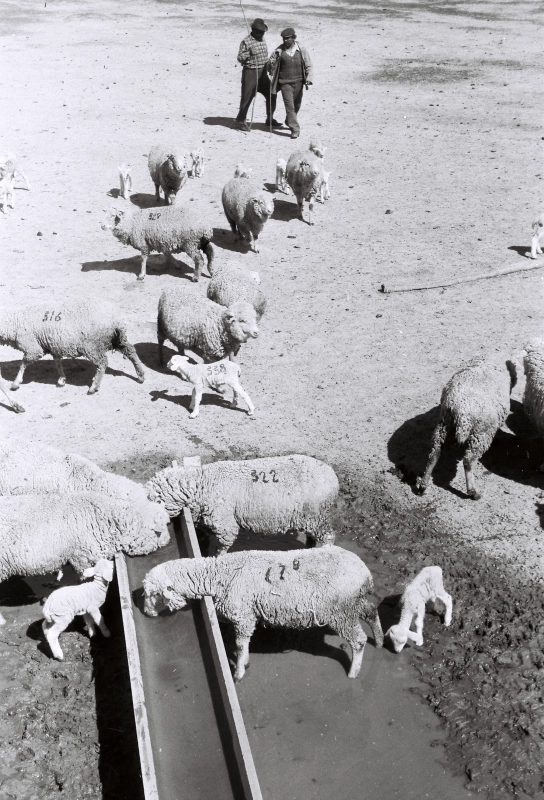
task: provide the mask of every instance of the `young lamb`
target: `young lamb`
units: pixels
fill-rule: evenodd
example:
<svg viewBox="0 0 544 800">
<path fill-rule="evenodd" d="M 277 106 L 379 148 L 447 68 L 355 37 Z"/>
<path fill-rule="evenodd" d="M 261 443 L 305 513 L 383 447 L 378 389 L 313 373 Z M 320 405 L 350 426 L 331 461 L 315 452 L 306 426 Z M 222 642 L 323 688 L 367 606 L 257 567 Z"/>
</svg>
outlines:
<svg viewBox="0 0 544 800">
<path fill-rule="evenodd" d="M 15 413 L 24 413 L 25 409 L 19 404 L 16 401 L 12 400 L 9 394 L 9 391 L 11 384 L 3 378 L 0 371 L 0 390 L 5 397 L 7 404 L 12 408 Z"/>
<path fill-rule="evenodd" d="M 171 254 L 184 252 L 195 261 L 195 269 L 192 278 L 193 282 L 198 282 L 203 266 L 203 252 L 207 258 L 208 270 L 215 255 L 211 242 L 213 235 L 213 225 L 201 220 L 196 211 L 175 206 L 145 209 L 133 209 L 128 206 L 124 208 L 119 208 L 111 212 L 111 217 L 101 225 L 103 230 L 110 230 L 119 241 L 140 251 L 141 255 L 141 266 L 138 280 L 143 280 L 146 275 L 147 258 L 151 252 L 163 253 L 166 257 L 167 262 L 176 267 L 180 266 Z"/>
<path fill-rule="evenodd" d="M 210 364 L 200 364 L 194 365 L 189 363 L 188 357 L 178 355 L 171 358 L 167 366 L 169 370 L 176 372 L 182 379 L 193 385 L 192 397 L 189 409 L 191 418 L 198 416 L 201 399 L 204 391 L 208 389 L 225 395 L 229 387 L 233 389 L 233 399 L 231 403 L 231 408 L 237 408 L 239 394 L 248 406 L 248 415 L 254 419 L 254 406 L 249 396 L 240 383 L 240 377 L 241 369 L 239 365 L 226 359 Z"/>
<path fill-rule="evenodd" d="M 496 433 L 506 419 L 510 411 L 510 394 L 516 383 L 516 367 L 512 361 L 494 356 L 488 357 L 479 356 L 454 374 L 443 390 L 440 403 L 440 415 L 438 424 L 433 434 L 431 450 L 424 475 L 417 479 L 416 486 L 423 494 L 430 483 L 432 472 L 437 462 L 448 433 L 453 433 L 458 444 L 464 446 L 464 455 L 463 460 L 468 496 L 475 500 L 481 499 L 481 494 L 475 489 L 473 465 L 489 448 Z"/>
<path fill-rule="evenodd" d="M 120 192 L 119 196 L 126 200 L 130 199 L 129 198 L 129 194 L 132 190 L 132 179 L 131 172 L 132 166 L 123 164 L 118 167 L 120 183 Z"/>
<path fill-rule="evenodd" d="M 318 158 L 323 159 L 325 151 L 326 151 L 327 147 L 324 147 L 320 140 L 316 139 L 311 139 L 309 145 L 309 150 L 315 154 Z"/>
<path fill-rule="evenodd" d="M 249 272 L 233 265 L 225 264 L 218 266 L 216 261 L 210 271 L 212 277 L 207 289 L 207 298 L 223 306 L 229 307 L 238 301 L 244 300 L 250 303 L 255 309 L 257 322 L 259 322 L 266 308 L 266 298 L 264 294 L 259 288 L 259 281 L 255 279 L 256 273 Z"/>
<path fill-rule="evenodd" d="M 0 443 L 0 495 L 42 494 L 76 492 L 99 492 L 122 499 L 130 500 L 135 503 L 144 503 L 148 495 L 143 486 L 123 476 L 104 471 L 91 461 L 77 453 L 66 453 L 56 448 L 40 443 L 35 442 L 16 447 Z"/>
<path fill-rule="evenodd" d="M 76 616 L 84 616 L 90 638 L 95 635 L 97 626 L 105 637 L 110 637 L 110 632 L 105 624 L 99 607 L 105 602 L 108 587 L 113 578 L 114 570 L 114 562 L 110 560 L 100 559 L 94 567 L 90 567 L 83 572 L 83 578 L 93 578 L 93 582 L 87 582 L 80 585 L 63 587 L 55 590 L 47 599 L 43 608 L 43 631 L 54 657 L 59 660 L 64 660 L 64 656 L 59 643 L 59 636 L 68 626 Z"/>
<path fill-rule="evenodd" d="M 250 173 L 252 172 L 252 168 L 246 168 L 243 164 L 239 163 L 235 166 L 234 178 L 250 178 Z"/>
<path fill-rule="evenodd" d="M 204 168 L 204 154 L 202 148 L 198 148 L 198 149 L 191 151 L 190 156 L 192 163 L 191 173 L 193 178 L 199 178 L 203 176 Z"/>
<path fill-rule="evenodd" d="M 534 259 L 543 252 L 540 245 L 541 241 L 544 236 L 544 212 L 542 212 L 533 223 L 533 235 L 532 239 L 530 257 Z"/>
<path fill-rule="evenodd" d="M 290 191 L 286 179 L 286 170 L 287 162 L 282 158 L 278 158 L 276 165 L 276 190 L 280 191 L 289 195 Z"/>
<path fill-rule="evenodd" d="M 274 210 L 274 199 L 266 192 L 246 178 L 234 177 L 224 186 L 222 193 L 222 202 L 224 211 L 233 233 L 238 233 L 239 241 L 247 240 L 250 248 L 253 252 L 260 252 L 256 242 L 266 222 L 271 216 Z"/>
<path fill-rule="evenodd" d="M 297 532 L 306 536 L 307 543 L 325 544 L 334 542 L 335 535 L 330 523 L 329 513 L 338 496 L 339 488 L 338 480 L 332 468 L 321 461 L 304 455 L 291 455 L 238 461 L 215 462 L 196 468 L 171 467 L 160 471 L 145 484 L 150 499 L 163 504 L 171 516 L 176 516 L 184 506 L 189 507 L 195 524 L 201 523 L 217 536 L 219 552 L 226 552 L 236 539 L 241 528 L 259 534 L 276 534 Z"/>
<path fill-rule="evenodd" d="M 185 157 L 172 148 L 159 144 L 150 149 L 148 160 L 148 165 L 150 174 L 155 186 L 156 201 L 160 201 L 160 189 L 163 189 L 165 204 L 170 205 L 175 203 L 178 191 L 184 186 L 188 179 L 188 171 L 185 162 Z"/>
<path fill-rule="evenodd" d="M 444 626 L 450 626 L 452 617 L 452 598 L 444 589 L 442 577 L 442 569 L 438 566 L 430 566 L 422 569 L 414 579 L 407 585 L 402 594 L 399 603 L 401 611 L 399 623 L 390 627 L 385 635 L 390 637 L 395 652 L 400 653 L 409 639 L 418 646 L 423 645 L 422 633 L 426 602 L 440 600 L 445 604 Z M 412 632 L 410 628 L 413 621 L 415 621 L 416 633 Z"/>
<path fill-rule="evenodd" d="M 30 364 L 37 361 L 47 354 L 53 355 L 59 376 L 56 386 L 63 387 L 66 381 L 61 358 L 84 357 L 98 368 L 87 394 L 93 394 L 98 391 L 108 363 L 107 352 L 111 350 L 119 351 L 132 362 L 136 371 L 138 382 L 143 383 L 145 379 L 144 369 L 133 346 L 128 340 L 124 323 L 120 321 L 115 310 L 95 301 L 54 301 L 32 305 L 10 310 L 0 308 L 0 343 L 23 351 L 23 359 L 18 373 L 11 388 L 18 389 L 22 382 L 26 368 Z"/>
<path fill-rule="evenodd" d="M 316 200 L 321 203 L 323 203 L 330 198 L 330 192 L 329 177 L 332 171 L 323 171 L 323 179 L 320 187 L 320 191 L 319 195 L 316 195 Z"/>
<path fill-rule="evenodd" d="M 544 340 L 534 339 L 526 344 L 523 352 L 524 356 L 524 371 L 526 378 L 526 383 L 523 398 L 524 411 L 536 428 L 540 437 L 544 438 Z M 540 466 L 540 471 L 544 472 L 544 461 Z"/>
<path fill-rule="evenodd" d="M 17 175 L 24 183 L 24 187 L 20 187 L 30 191 L 31 187 L 26 177 L 22 172 L 19 166 L 18 157 L 13 153 L 11 152 L 0 155 L 0 168 L 3 172 L 12 176 L 14 184 Z"/>
<path fill-rule="evenodd" d="M 249 664 L 249 643 L 257 624 L 301 630 L 318 626 L 327 626 L 347 640 L 353 651 L 348 677 L 356 678 L 360 670 L 367 637 L 361 624 L 362 619 L 370 626 L 376 647 L 383 646 L 383 635 L 376 607 L 367 598 L 373 590 L 372 576 L 363 561 L 356 555 L 332 544 L 318 549 L 283 552 L 273 551 L 247 551 L 224 555 L 220 558 L 184 558 L 166 562 L 155 567 L 144 577 L 145 613 L 154 617 L 165 607 L 173 611 L 184 607 L 189 600 L 212 596 L 218 614 L 233 623 L 236 637 L 236 662 L 234 678 L 240 682 Z"/>
<path fill-rule="evenodd" d="M 233 362 L 242 344 L 250 338 L 256 338 L 259 334 L 255 309 L 247 301 L 239 300 L 228 308 L 192 293 L 186 287 L 176 286 L 163 291 L 159 300 L 157 330 L 160 366 L 164 365 L 163 350 L 164 340 L 169 339 L 177 348 L 182 356 L 186 347 L 193 350 L 208 363 L 228 357 Z"/>
<path fill-rule="evenodd" d="M 296 151 L 290 155 L 286 168 L 286 179 L 297 200 L 301 218 L 304 222 L 304 200 L 309 202 L 309 211 L 308 224 L 313 225 L 312 216 L 314 201 L 317 194 L 321 194 L 321 188 L 325 178 L 321 159 L 310 150 L 308 151 Z"/>
<path fill-rule="evenodd" d="M 6 207 L 8 206 L 12 208 L 14 207 L 13 202 L 14 178 L 13 174 L 9 172 L 6 168 L 0 165 L 0 205 L 3 213 L 6 213 Z"/>
<path fill-rule="evenodd" d="M 61 494 L 32 494 L 0 498 L 0 582 L 12 576 L 41 575 L 59 570 L 69 562 L 79 574 L 102 558 L 111 559 L 119 550 L 131 555 L 144 555 L 152 552 L 169 542 L 168 513 L 160 505 L 147 501 L 137 503 L 96 492 L 76 492 Z"/>
</svg>

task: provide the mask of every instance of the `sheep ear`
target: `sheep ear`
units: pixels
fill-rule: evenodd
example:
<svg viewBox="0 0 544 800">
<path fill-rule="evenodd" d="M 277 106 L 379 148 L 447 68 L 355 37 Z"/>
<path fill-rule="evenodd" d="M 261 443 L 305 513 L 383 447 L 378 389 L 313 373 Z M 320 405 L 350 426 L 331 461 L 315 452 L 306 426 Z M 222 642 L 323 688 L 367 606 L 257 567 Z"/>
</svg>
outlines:
<svg viewBox="0 0 544 800">
<path fill-rule="evenodd" d="M 413 632 L 409 630 L 407 632 L 407 639 L 415 643 L 418 641 L 418 635 L 414 632 Z"/>
<path fill-rule="evenodd" d="M 114 565 L 112 561 L 107 561 L 102 570 L 102 575 L 104 579 L 109 582 L 113 581 L 114 569 Z"/>
<path fill-rule="evenodd" d="M 83 571 L 82 576 L 84 578 L 90 578 L 94 576 L 94 567 L 89 567 Z"/>
</svg>

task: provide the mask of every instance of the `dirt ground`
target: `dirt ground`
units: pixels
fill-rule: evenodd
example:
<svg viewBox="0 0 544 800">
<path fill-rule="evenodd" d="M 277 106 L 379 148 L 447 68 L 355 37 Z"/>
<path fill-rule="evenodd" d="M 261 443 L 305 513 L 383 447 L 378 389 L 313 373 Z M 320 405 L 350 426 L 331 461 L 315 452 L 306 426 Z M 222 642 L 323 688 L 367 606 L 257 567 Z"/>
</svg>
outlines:
<svg viewBox="0 0 544 800">
<path fill-rule="evenodd" d="M 245 25 L 237 3 L 97 2 L 4 2 L 1 22 L 3 123 L 0 149 L 16 151 L 33 190 L 15 192 L 15 209 L 0 215 L 2 304 L 12 306 L 93 296 L 116 304 L 148 373 L 140 386 L 129 363 L 113 353 L 99 394 L 86 396 L 94 369 L 84 361 L 66 361 L 67 386 L 56 388 L 56 371 L 49 358 L 30 368 L 16 397 L 26 414 L 0 408 L 3 440 L 18 446 L 36 440 L 84 454 L 103 466 L 142 480 L 175 457 L 198 454 L 205 460 L 300 452 L 320 457 L 336 468 L 343 484 L 337 528 L 391 568 L 391 585 L 382 587 L 382 596 L 398 591 L 398 582 L 424 563 L 441 563 L 457 606 L 452 635 L 457 645 L 454 656 L 436 638 L 422 672 L 430 687 L 428 699 L 447 725 L 453 745 L 447 751 L 475 788 L 496 795 L 536 796 L 542 789 L 542 579 L 543 445 L 522 415 L 523 374 L 512 394 L 512 413 L 475 473 L 484 499 L 470 502 L 453 452 L 444 454 L 427 495 L 414 495 L 413 483 L 424 467 L 442 387 L 459 365 L 481 352 L 517 352 L 530 336 L 541 335 L 542 273 L 541 269 L 427 292 L 384 294 L 378 288 L 429 285 L 535 263 L 527 260 L 532 221 L 542 204 L 542 117 L 539 105 L 542 12 L 534 2 L 351 2 L 279 3 L 245 7 L 248 17 L 264 16 L 270 49 L 284 26 L 294 24 L 315 63 L 316 77 L 303 99 L 301 146 L 317 135 L 328 148 L 324 163 L 331 172 L 331 200 L 316 207 L 313 228 L 298 219 L 294 198 L 276 194 L 275 213 L 262 232 L 258 256 L 237 245 L 223 215 L 219 194 L 239 161 L 253 168 L 252 177 L 274 191 L 275 161 L 295 149 L 286 131 L 267 133 L 262 96 L 257 99 L 253 130 L 248 135 L 232 128 L 239 101 L 240 68 L 234 64 Z M 140 257 L 99 227 L 118 192 L 117 164 L 133 164 L 133 204 L 144 208 L 155 204 L 145 153 L 162 140 L 205 149 L 204 178 L 187 181 L 178 202 L 196 205 L 213 224 L 216 256 L 259 271 L 268 303 L 259 338 L 241 349 L 242 381 L 256 405 L 256 420 L 208 394 L 196 420 L 188 419 L 189 390 L 174 375 L 157 367 L 156 310 L 160 292 L 189 278 L 193 264 L 181 253 L 179 270 L 165 267 L 161 256 L 150 257 L 145 282 L 136 282 Z M 65 635 L 71 659 L 59 666 L 39 648 L 39 606 L 3 592 L 7 622 L 0 636 L 1 790 L 6 798 L 94 797 L 107 784 L 106 797 L 125 797 L 102 754 L 130 758 L 130 737 L 115 737 L 115 711 L 95 704 L 103 650 L 76 631 Z M 15 378 L 21 353 L 2 346 L 0 364 L 4 377 Z M 191 289 L 204 296 L 208 279 L 204 278 Z"/>
</svg>

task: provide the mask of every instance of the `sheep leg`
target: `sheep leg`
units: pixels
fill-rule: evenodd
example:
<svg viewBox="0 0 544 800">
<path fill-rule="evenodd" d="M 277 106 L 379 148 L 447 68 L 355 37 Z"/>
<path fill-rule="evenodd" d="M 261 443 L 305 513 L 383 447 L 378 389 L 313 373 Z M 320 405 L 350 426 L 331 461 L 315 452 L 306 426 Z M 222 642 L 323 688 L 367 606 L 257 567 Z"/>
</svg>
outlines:
<svg viewBox="0 0 544 800">
<path fill-rule="evenodd" d="M 256 241 L 258 237 L 258 235 L 254 235 L 251 230 L 248 230 L 247 234 L 248 243 L 251 250 L 256 253 L 259 253 L 259 248 Z"/>
<path fill-rule="evenodd" d="M 54 359 L 57 369 L 59 376 L 57 383 L 57 387 L 64 387 L 66 383 L 66 377 L 63 369 L 62 360 L 60 357 L 55 357 Z"/>
<path fill-rule="evenodd" d="M 423 638 L 422 634 L 425 611 L 425 606 L 417 609 L 414 620 L 415 624 L 415 632 L 416 636 L 413 640 L 416 646 L 423 646 Z"/>
<path fill-rule="evenodd" d="M 141 255 L 141 263 L 140 272 L 138 276 L 137 275 L 137 280 L 144 280 L 146 276 L 146 267 L 148 254 L 142 252 Z"/>
<path fill-rule="evenodd" d="M 98 392 L 101 383 L 106 369 L 108 365 L 107 358 L 104 353 L 97 361 L 97 371 L 95 375 L 91 385 L 88 391 L 88 394 L 93 394 Z"/>
<path fill-rule="evenodd" d="M 448 428 L 444 422 L 440 421 L 433 434 L 431 450 L 425 470 L 424 475 L 416 479 L 416 487 L 422 495 L 425 492 L 430 482 L 432 473 L 437 463 L 440 456 L 441 450 L 447 436 Z"/>
<path fill-rule="evenodd" d="M 0 373 L 0 390 L 5 397 L 7 402 L 12 409 L 17 413 L 24 413 L 25 409 L 19 404 L 11 400 L 8 393 L 9 388 L 9 384 L 6 380 L 2 378 Z M 0 620 L 0 625 L 3 624 Z"/>
<path fill-rule="evenodd" d="M 237 227 L 236 223 L 233 218 L 232 218 L 225 212 L 226 218 L 229 223 L 231 230 L 235 236 L 237 233 Z"/>
<path fill-rule="evenodd" d="M 109 638 L 111 634 L 105 623 L 102 615 L 99 608 L 94 608 L 89 610 L 88 614 L 85 615 L 85 617 L 90 616 L 104 637 Z"/>
<path fill-rule="evenodd" d="M 540 246 L 540 237 L 536 234 L 532 237 L 531 250 L 531 258 L 536 259 L 537 254 L 542 254 L 542 250 Z"/>
<path fill-rule="evenodd" d="M 94 620 L 90 613 L 84 613 L 84 617 L 86 628 L 88 632 L 89 637 L 92 638 L 96 633 L 96 626 Z"/>
<path fill-rule="evenodd" d="M 452 596 L 443 590 L 439 593 L 437 593 L 437 598 L 441 600 L 445 606 L 444 625 L 449 626 L 452 620 Z"/>
<path fill-rule="evenodd" d="M 64 631 L 74 617 L 68 616 L 51 623 L 44 619 L 43 626 L 43 632 L 52 652 L 54 658 L 60 660 L 64 660 L 64 656 L 58 640 L 60 633 Z"/>
<path fill-rule="evenodd" d="M 194 262 L 195 266 L 193 275 L 190 279 L 194 282 L 198 282 L 204 265 L 204 260 L 202 254 L 197 251 L 194 256 Z"/>
<path fill-rule="evenodd" d="M 155 197 L 158 202 L 160 202 L 161 197 L 160 196 L 160 183 L 155 182 Z"/>
<path fill-rule="evenodd" d="M 242 625 L 235 624 L 236 648 L 235 652 L 236 656 L 236 663 L 234 675 L 234 680 L 238 682 L 242 679 L 249 664 L 249 643 L 256 626 L 255 620 Z"/>
<path fill-rule="evenodd" d="M 474 500 L 480 500 L 482 495 L 476 489 L 474 480 L 473 465 L 476 459 L 476 455 L 473 453 L 467 453 L 463 459 L 463 463 L 465 471 L 466 484 L 467 488 L 467 494 Z"/>
<path fill-rule="evenodd" d="M 311 227 L 314 223 L 312 219 L 312 215 L 314 206 L 314 194 L 310 197 L 308 209 L 309 207 L 309 216 L 308 223 Z"/>
<path fill-rule="evenodd" d="M 350 627 L 341 626 L 343 630 L 338 630 L 339 635 L 346 639 L 352 650 L 352 660 L 348 674 L 348 678 L 356 678 L 361 668 L 367 637 L 360 623 L 361 622 L 357 622 Z"/>
<path fill-rule="evenodd" d="M 224 518 L 232 515 L 232 510 L 227 507 L 227 510 L 217 505 L 214 509 L 214 516 L 206 521 L 209 527 L 216 533 L 217 543 L 217 548 L 216 555 L 220 555 L 228 551 L 233 544 L 237 537 L 239 532 L 239 527 L 236 521 L 232 517 L 230 522 Z"/>
<path fill-rule="evenodd" d="M 190 412 L 189 418 L 195 418 L 199 413 L 199 408 L 203 393 L 202 390 L 198 389 L 195 386 L 193 389 L 192 397 L 189 409 L 191 413 Z"/>
<path fill-rule="evenodd" d="M 304 221 L 304 198 L 297 195 L 297 202 L 299 209 L 299 215 L 301 220 Z"/>
<path fill-rule="evenodd" d="M 28 365 L 40 359 L 42 354 L 30 355 L 26 354 L 23 358 L 17 375 L 11 386 L 11 390 L 17 390 L 20 386 L 23 380 L 24 374 L 26 369 Z"/>
<path fill-rule="evenodd" d="M 383 646 L 384 636 L 377 608 L 374 604 L 364 598 L 359 604 L 359 609 L 358 611 L 360 618 L 367 622 L 371 630 L 374 639 L 375 647 L 379 648 Z"/>
<path fill-rule="evenodd" d="M 236 408 L 238 403 L 238 395 L 240 395 L 245 402 L 248 407 L 248 413 L 250 417 L 254 417 L 255 408 L 248 394 L 243 388 L 238 381 L 233 387 L 234 395 L 232 400 L 231 407 Z"/>
<path fill-rule="evenodd" d="M 124 331 L 122 329 L 119 333 L 119 343 L 117 349 L 122 355 L 130 360 L 135 369 L 139 383 L 143 383 L 145 380 L 145 372 L 142 364 L 136 352 L 135 348 L 128 340 Z"/>
</svg>

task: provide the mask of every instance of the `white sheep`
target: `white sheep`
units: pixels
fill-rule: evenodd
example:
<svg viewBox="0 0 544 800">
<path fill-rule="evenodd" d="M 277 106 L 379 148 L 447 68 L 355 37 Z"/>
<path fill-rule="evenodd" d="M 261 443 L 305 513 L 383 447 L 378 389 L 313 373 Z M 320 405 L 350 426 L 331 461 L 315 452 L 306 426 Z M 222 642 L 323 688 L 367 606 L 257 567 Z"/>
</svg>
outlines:
<svg viewBox="0 0 544 800">
<path fill-rule="evenodd" d="M 437 462 L 448 433 L 453 432 L 457 443 L 464 448 L 463 462 L 468 496 L 475 500 L 481 499 L 481 494 L 475 489 L 473 465 L 489 448 L 497 431 L 505 421 L 510 411 L 510 394 L 517 381 L 516 367 L 513 361 L 494 355 L 489 357 L 479 356 L 455 373 L 442 391 L 439 420 L 433 435 L 430 455 L 423 476 L 417 479 L 416 486 L 423 494 L 430 483 L 432 472 Z"/>
<path fill-rule="evenodd" d="M 452 597 L 444 590 L 442 575 L 442 569 L 438 566 L 430 566 L 422 569 L 414 579 L 407 585 L 402 594 L 399 603 L 401 611 L 399 623 L 390 627 L 384 636 L 389 637 L 396 653 L 400 653 L 408 640 L 412 641 L 418 646 L 423 645 L 423 638 L 422 634 L 426 603 L 441 600 L 445 606 L 444 626 L 450 626 L 452 618 Z M 410 630 L 412 622 L 415 622 L 415 633 Z"/>
<path fill-rule="evenodd" d="M 0 443 L 0 495 L 42 494 L 76 492 L 100 492 L 117 498 L 130 500 L 136 503 L 144 503 L 147 496 L 143 486 L 123 476 L 104 471 L 87 458 L 75 453 L 68 453 L 37 441 L 16 447 Z"/>
<path fill-rule="evenodd" d="M 250 178 L 250 173 L 252 172 L 252 168 L 246 168 L 243 164 L 239 163 L 235 166 L 234 178 Z"/>
<path fill-rule="evenodd" d="M 544 211 L 536 219 L 533 223 L 533 234 L 531 246 L 531 252 L 526 254 L 530 257 L 534 259 L 543 252 L 540 245 L 541 241 L 544 236 Z"/>
<path fill-rule="evenodd" d="M 116 310 L 96 301 L 66 301 L 52 300 L 51 302 L 25 306 L 14 309 L 0 308 L 0 343 L 23 351 L 23 359 L 18 373 L 11 388 L 18 389 L 22 382 L 26 368 L 30 364 L 37 361 L 47 354 L 52 355 L 59 375 L 57 386 L 64 387 L 66 380 L 61 359 L 83 357 L 96 364 L 97 370 L 87 394 L 93 394 L 98 391 L 108 363 L 107 352 L 111 350 L 119 351 L 132 362 L 136 371 L 138 383 L 143 383 L 145 379 L 144 369 L 133 346 L 128 340 L 124 323 L 119 320 Z"/>
<path fill-rule="evenodd" d="M 132 176 L 131 174 L 132 166 L 123 164 L 118 167 L 120 183 L 120 191 L 119 196 L 127 201 L 129 198 L 129 194 L 132 190 Z"/>
<path fill-rule="evenodd" d="M 260 281 L 258 274 L 253 271 L 247 271 L 237 266 L 229 264 L 217 265 L 217 260 L 209 271 L 212 277 L 207 289 L 207 298 L 223 306 L 229 307 L 238 301 L 244 300 L 250 303 L 255 309 L 257 322 L 259 322 L 266 308 L 266 297 L 259 287 Z"/>
<path fill-rule="evenodd" d="M 234 678 L 240 682 L 249 664 L 249 642 L 258 623 L 273 627 L 281 627 L 301 630 L 318 626 L 327 626 L 347 640 L 353 651 L 348 677 L 356 678 L 360 670 L 367 638 L 360 620 L 369 623 L 377 648 L 383 645 L 383 635 L 376 607 L 369 601 L 368 596 L 373 590 L 372 576 L 363 561 L 356 555 L 333 545 L 317 549 L 284 552 L 272 551 L 247 551 L 224 555 L 220 558 L 184 558 L 166 562 L 152 569 L 143 580 L 145 597 L 144 612 L 154 617 L 166 606 L 172 611 L 184 607 L 189 600 L 212 596 L 218 614 L 233 623 L 236 637 L 236 662 Z"/>
<path fill-rule="evenodd" d="M 54 657 L 59 660 L 64 660 L 64 656 L 59 643 L 59 636 L 68 626 L 76 616 L 84 616 L 87 629 L 90 637 L 94 636 L 98 626 L 103 636 L 109 638 L 111 634 L 106 626 L 99 608 L 105 601 L 108 587 L 113 578 L 114 570 L 114 562 L 106 559 L 100 559 L 94 567 L 90 567 L 83 572 L 83 578 L 93 578 L 93 581 L 74 586 L 68 586 L 57 589 L 50 594 L 43 607 L 43 631 Z"/>
<path fill-rule="evenodd" d="M 24 187 L 20 187 L 30 191 L 31 187 L 26 177 L 20 169 L 18 157 L 14 153 L 10 152 L 4 154 L 0 154 L 0 170 L 5 173 L 12 175 L 14 184 L 17 175 L 24 183 Z"/>
<path fill-rule="evenodd" d="M 188 382 L 193 386 L 189 418 L 195 418 L 198 414 L 203 392 L 208 389 L 215 391 L 222 395 L 226 394 L 229 387 L 233 390 L 233 399 L 231 403 L 231 408 L 236 408 L 238 403 L 238 396 L 241 396 L 248 406 L 248 415 L 253 419 L 255 408 L 249 396 L 240 383 L 240 375 L 241 369 L 239 365 L 227 359 L 208 364 L 190 364 L 187 356 L 178 356 L 171 358 L 166 368 L 177 373 L 181 379 Z"/>
<path fill-rule="evenodd" d="M 157 202 L 161 200 L 159 189 L 163 189 L 165 204 L 170 205 L 175 204 L 178 191 L 184 186 L 188 179 L 188 172 L 185 160 L 185 156 L 177 152 L 175 148 L 159 144 L 150 149 L 148 160 L 148 165 L 150 174 L 155 186 Z"/>
<path fill-rule="evenodd" d="M 289 156 L 286 168 L 286 179 L 297 200 L 301 219 L 304 220 L 304 201 L 308 201 L 309 214 L 308 223 L 313 226 L 312 215 L 315 197 L 319 192 L 321 196 L 321 188 L 325 179 L 322 160 L 310 150 L 306 151 L 296 151 Z"/>
<path fill-rule="evenodd" d="M 79 574 L 102 558 L 111 559 L 119 550 L 131 555 L 144 555 L 152 552 L 169 542 L 168 513 L 160 505 L 147 501 L 135 502 L 95 492 L 75 492 L 60 494 L 31 494 L 16 496 L 0 497 L 0 582 L 12 576 L 42 575 L 59 570 L 69 562 Z"/>
<path fill-rule="evenodd" d="M 331 467 L 319 460 L 303 455 L 289 455 L 238 461 L 215 462 L 198 467 L 171 467 L 160 471 L 144 485 L 149 498 L 164 505 L 170 516 L 176 516 L 184 506 L 189 507 L 195 524 L 202 524 L 218 538 L 218 552 L 226 552 L 237 538 L 240 529 L 249 530 L 257 534 L 274 535 L 293 532 L 305 535 L 308 543 L 325 544 L 334 542 L 335 535 L 330 523 L 329 513 L 338 496 L 339 488 L 337 476 Z"/>
<path fill-rule="evenodd" d="M 244 177 L 233 177 L 224 187 L 222 191 L 222 202 L 224 211 L 232 231 L 237 234 L 240 241 L 247 241 L 251 250 L 256 253 L 260 250 L 257 245 L 257 240 L 267 220 L 272 216 L 274 209 L 274 199 L 257 185 Z"/>
<path fill-rule="evenodd" d="M 169 339 L 177 348 L 182 356 L 186 348 L 193 350 L 208 363 L 228 357 L 233 362 L 241 346 L 251 338 L 256 338 L 259 332 L 255 310 L 249 302 L 242 300 L 238 301 L 228 308 L 194 294 L 186 286 L 176 286 L 164 290 L 159 298 L 157 329 L 159 360 L 160 366 L 164 365 L 163 350 L 164 340 Z"/>
<path fill-rule="evenodd" d="M 318 158 L 323 159 L 325 151 L 326 151 L 327 147 L 324 147 L 320 140 L 314 138 L 309 141 L 309 150 L 315 154 Z"/>
<path fill-rule="evenodd" d="M 536 428 L 540 437 L 544 439 L 544 340 L 534 339 L 525 345 L 523 353 L 524 372 L 526 377 L 526 383 L 523 398 L 524 411 Z M 540 471 L 544 472 L 544 461 L 540 466 Z"/>
<path fill-rule="evenodd" d="M 290 191 L 286 179 L 286 169 L 287 163 L 284 158 L 279 157 L 276 163 L 276 190 L 280 191 L 289 195 Z"/>
<path fill-rule="evenodd" d="M 191 173 L 193 178 L 199 178 L 203 176 L 204 168 L 204 154 L 202 148 L 199 148 L 191 151 L 190 156 L 192 163 Z"/>
<path fill-rule="evenodd" d="M 175 206 L 141 209 L 130 208 L 127 203 L 125 207 L 112 210 L 108 218 L 101 226 L 103 230 L 110 230 L 119 241 L 140 251 L 141 255 L 141 266 L 138 280 L 143 280 L 146 275 L 147 258 L 151 252 L 163 253 L 166 257 L 167 263 L 179 268 L 177 261 L 172 258 L 172 254 L 184 252 L 194 260 L 195 268 L 191 281 L 198 282 L 204 263 L 202 252 L 207 256 L 208 269 L 213 260 L 214 252 L 211 242 L 213 235 L 213 226 L 208 222 L 203 222 L 196 211 Z"/>
<path fill-rule="evenodd" d="M 0 390 L 5 397 L 7 404 L 12 408 L 15 413 L 25 413 L 25 408 L 15 401 L 11 399 L 9 392 L 11 385 L 9 381 L 5 380 L 2 376 L 0 371 Z"/>
</svg>

